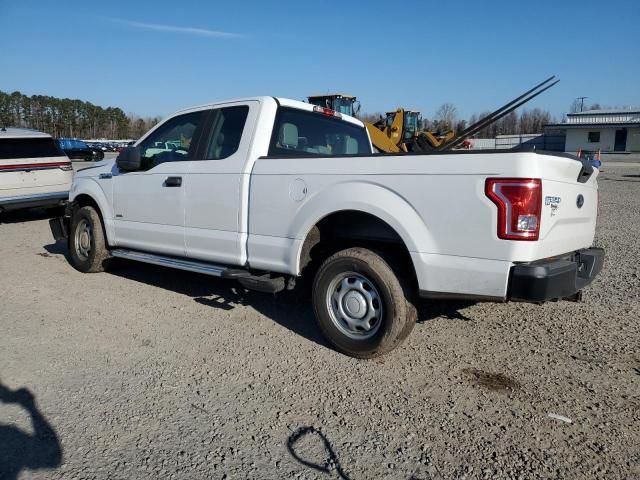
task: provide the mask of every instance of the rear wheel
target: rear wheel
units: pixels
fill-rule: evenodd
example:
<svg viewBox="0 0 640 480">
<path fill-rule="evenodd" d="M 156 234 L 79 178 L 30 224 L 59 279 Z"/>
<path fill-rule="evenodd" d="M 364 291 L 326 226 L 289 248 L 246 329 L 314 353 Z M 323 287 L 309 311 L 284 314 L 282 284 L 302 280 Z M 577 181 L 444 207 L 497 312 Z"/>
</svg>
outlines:
<svg viewBox="0 0 640 480">
<path fill-rule="evenodd" d="M 350 356 L 361 358 L 372 358 L 391 351 L 406 338 L 415 324 L 416 318 L 416 309 L 407 298 L 403 285 L 389 265 L 380 255 L 364 248 L 349 248 L 333 255 L 324 262 L 316 274 L 313 291 L 313 301 L 316 318 L 325 337 L 340 351 Z"/>
<path fill-rule="evenodd" d="M 103 271 L 105 267 L 105 262 L 109 257 L 109 253 L 107 249 L 102 222 L 100 217 L 95 208 L 88 206 L 77 209 L 71 219 L 70 238 L 70 256 L 72 265 L 78 270 L 85 273 L 91 273 Z"/>
</svg>

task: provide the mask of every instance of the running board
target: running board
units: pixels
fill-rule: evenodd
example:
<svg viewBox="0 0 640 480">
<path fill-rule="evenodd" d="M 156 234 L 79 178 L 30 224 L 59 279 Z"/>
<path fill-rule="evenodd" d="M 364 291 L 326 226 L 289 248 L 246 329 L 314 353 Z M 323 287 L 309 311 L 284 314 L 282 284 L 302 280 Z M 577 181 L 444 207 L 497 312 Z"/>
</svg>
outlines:
<svg viewBox="0 0 640 480">
<path fill-rule="evenodd" d="M 115 249 L 110 252 L 112 256 L 141 262 L 183 270 L 200 273 L 212 276 L 222 277 L 224 272 L 229 269 L 227 267 L 195 261 L 136 251 L 125 249 Z"/>
<path fill-rule="evenodd" d="M 285 284 L 284 277 L 280 277 L 272 278 L 268 275 L 257 276 L 252 274 L 247 270 L 215 264 L 184 259 L 120 248 L 111 251 L 111 255 L 114 257 L 182 270 L 228 279 L 237 279 L 245 288 L 270 293 L 275 293 L 285 289 Z"/>
</svg>

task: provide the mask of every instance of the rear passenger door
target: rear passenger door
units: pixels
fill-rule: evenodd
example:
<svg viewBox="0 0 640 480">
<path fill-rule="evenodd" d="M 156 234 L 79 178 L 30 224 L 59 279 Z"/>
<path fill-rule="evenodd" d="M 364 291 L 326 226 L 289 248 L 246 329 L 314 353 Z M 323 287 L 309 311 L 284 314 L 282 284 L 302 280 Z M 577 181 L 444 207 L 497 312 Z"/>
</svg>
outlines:
<svg viewBox="0 0 640 480">
<path fill-rule="evenodd" d="M 191 258 L 233 265 L 243 265 L 246 259 L 243 237 L 246 233 L 242 219 L 242 212 L 247 210 L 249 176 L 250 172 L 245 171 L 254 127 L 257 119 L 259 103 L 255 101 L 225 104 L 212 110 L 209 115 L 206 129 L 202 135 L 197 155 L 198 160 L 191 161 L 185 184 L 185 239 L 187 256 Z"/>
</svg>

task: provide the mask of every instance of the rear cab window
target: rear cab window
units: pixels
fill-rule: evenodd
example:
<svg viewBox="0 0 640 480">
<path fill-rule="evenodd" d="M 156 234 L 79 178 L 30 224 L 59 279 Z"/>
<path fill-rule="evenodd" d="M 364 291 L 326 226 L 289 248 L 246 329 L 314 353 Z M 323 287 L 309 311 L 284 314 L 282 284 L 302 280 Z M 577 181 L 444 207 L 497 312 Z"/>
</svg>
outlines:
<svg viewBox="0 0 640 480">
<path fill-rule="evenodd" d="M 355 155 L 367 155 L 372 153 L 370 142 L 364 127 L 345 121 L 338 117 L 329 116 L 321 113 L 286 107 L 279 107 L 276 117 L 269 150 L 269 156 L 318 156 Z"/>
</svg>

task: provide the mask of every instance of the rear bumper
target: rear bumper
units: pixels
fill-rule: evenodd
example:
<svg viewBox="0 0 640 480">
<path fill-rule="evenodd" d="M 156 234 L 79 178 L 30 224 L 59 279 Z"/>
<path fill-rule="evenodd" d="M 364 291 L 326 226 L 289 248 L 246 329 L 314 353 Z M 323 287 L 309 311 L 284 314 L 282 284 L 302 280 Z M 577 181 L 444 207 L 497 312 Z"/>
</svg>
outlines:
<svg viewBox="0 0 640 480">
<path fill-rule="evenodd" d="M 35 194 L 14 196 L 0 197 L 0 211 L 5 210 L 10 210 L 42 206 L 47 206 L 60 205 L 67 201 L 69 196 L 69 191 L 62 191 L 60 192 L 54 192 Z"/>
<path fill-rule="evenodd" d="M 590 248 L 577 251 L 569 256 L 562 258 L 547 259 L 526 264 L 514 265 L 511 270 L 507 296 L 509 300 L 535 302 L 571 297 L 575 295 L 592 282 L 602 268 L 604 260 L 604 250 L 600 248 Z"/>
</svg>

